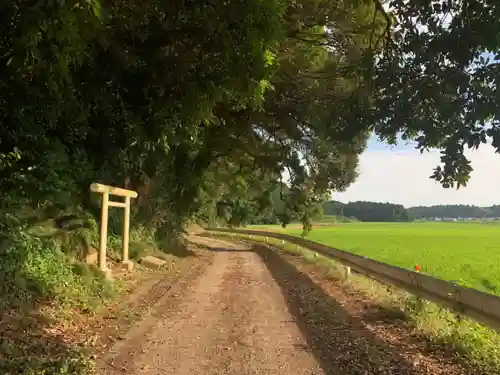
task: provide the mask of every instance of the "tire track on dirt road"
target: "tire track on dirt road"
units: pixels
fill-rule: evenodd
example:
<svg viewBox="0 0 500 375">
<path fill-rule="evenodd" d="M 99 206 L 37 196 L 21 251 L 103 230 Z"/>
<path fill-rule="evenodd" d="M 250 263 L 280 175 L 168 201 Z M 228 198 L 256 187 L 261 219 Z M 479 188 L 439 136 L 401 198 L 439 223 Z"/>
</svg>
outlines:
<svg viewBox="0 0 500 375">
<path fill-rule="evenodd" d="M 422 366 L 411 361 L 397 348 L 392 347 L 352 320 L 342 306 L 305 279 L 298 270 L 274 252 L 244 244 L 193 236 L 190 240 L 213 251 L 212 263 L 206 265 L 204 271 L 186 281 L 182 290 L 156 307 L 155 319 L 140 323 L 136 331 L 141 332 L 140 326 L 146 324 L 152 325 L 144 336 L 130 335 L 122 346 L 108 354 L 106 362 L 114 366 L 103 364 L 101 369 L 104 374 L 158 375 L 162 374 L 191 375 L 259 374 L 288 375 L 351 375 L 390 374 L 413 375 L 434 374 L 466 375 L 459 367 L 445 366 L 445 373 L 434 366 Z M 133 345 L 137 351 L 123 350 Z"/>
</svg>

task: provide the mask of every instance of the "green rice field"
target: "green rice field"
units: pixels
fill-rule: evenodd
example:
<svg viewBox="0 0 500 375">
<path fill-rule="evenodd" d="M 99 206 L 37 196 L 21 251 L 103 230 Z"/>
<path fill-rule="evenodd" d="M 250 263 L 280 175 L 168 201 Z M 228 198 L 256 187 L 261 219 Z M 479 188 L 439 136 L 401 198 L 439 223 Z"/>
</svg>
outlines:
<svg viewBox="0 0 500 375">
<path fill-rule="evenodd" d="M 416 264 L 421 265 L 421 272 L 446 280 L 457 282 L 461 285 L 500 295 L 500 225 L 496 223 L 441 223 L 416 222 L 412 223 L 340 223 L 323 226 L 315 226 L 308 239 L 386 263 L 414 270 Z M 294 225 L 284 229 L 278 226 L 258 226 L 252 228 L 284 232 L 290 234 L 300 236 L 301 232 L 300 226 Z"/>
</svg>

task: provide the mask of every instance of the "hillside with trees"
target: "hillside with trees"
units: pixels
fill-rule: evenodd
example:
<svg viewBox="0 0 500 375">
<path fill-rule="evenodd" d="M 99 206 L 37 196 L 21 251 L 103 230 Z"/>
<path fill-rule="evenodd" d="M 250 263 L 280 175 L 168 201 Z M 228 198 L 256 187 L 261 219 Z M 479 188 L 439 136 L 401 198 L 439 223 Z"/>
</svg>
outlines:
<svg viewBox="0 0 500 375">
<path fill-rule="evenodd" d="M 97 243 L 99 202 L 88 190 L 92 181 L 136 190 L 140 196 L 133 204 L 131 237 L 167 251 L 179 243 L 186 224 L 193 221 L 238 225 L 260 214 L 261 220 L 300 221 L 307 233 L 314 217 L 332 191 L 343 191 L 357 178 L 358 157 L 371 133 L 390 145 L 399 137 L 417 141 L 419 149 L 439 148 L 443 156 L 432 177 L 446 188 L 466 185 L 473 167 L 463 153 L 468 148 L 477 148 L 491 139 L 494 148 L 500 149 L 500 123 L 498 118 L 500 61 L 485 53 L 499 50 L 500 4 L 493 1 L 435 2 L 390 1 L 387 8 L 378 1 L 242 0 L 215 2 L 167 0 L 106 2 L 102 0 L 29 2 L 14 0 L 0 3 L 0 257 L 0 314 L 43 300 L 80 302 L 90 295 L 99 296 L 105 285 L 97 274 L 79 270 L 83 254 Z M 383 217 L 405 218 L 399 207 L 379 207 Z M 122 219 L 112 214 L 109 231 L 119 233 Z M 279 188 L 285 171 L 289 178 L 288 189 Z M 277 210 L 272 206 L 278 190 L 282 202 Z M 364 216 L 369 221 L 381 215 L 372 213 Z"/>
</svg>

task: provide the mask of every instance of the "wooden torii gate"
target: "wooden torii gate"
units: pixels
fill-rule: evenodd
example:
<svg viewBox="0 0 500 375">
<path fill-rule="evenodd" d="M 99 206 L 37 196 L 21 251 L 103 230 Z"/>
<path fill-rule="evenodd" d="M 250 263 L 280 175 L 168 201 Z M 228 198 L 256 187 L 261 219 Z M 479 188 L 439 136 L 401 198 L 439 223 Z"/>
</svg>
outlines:
<svg viewBox="0 0 500 375">
<path fill-rule="evenodd" d="M 131 198 L 137 198 L 138 194 L 134 191 L 110 186 L 97 183 L 92 183 L 89 189 L 93 192 L 102 194 L 100 232 L 99 265 L 100 268 L 107 278 L 111 278 L 111 270 L 107 268 L 106 257 L 108 222 L 108 211 L 109 207 L 119 207 L 124 208 L 123 233 L 122 240 L 122 264 L 129 270 L 133 269 L 133 264 L 129 259 L 129 242 L 130 220 L 130 206 Z M 124 202 L 109 201 L 109 195 L 112 195 L 124 197 Z"/>
</svg>

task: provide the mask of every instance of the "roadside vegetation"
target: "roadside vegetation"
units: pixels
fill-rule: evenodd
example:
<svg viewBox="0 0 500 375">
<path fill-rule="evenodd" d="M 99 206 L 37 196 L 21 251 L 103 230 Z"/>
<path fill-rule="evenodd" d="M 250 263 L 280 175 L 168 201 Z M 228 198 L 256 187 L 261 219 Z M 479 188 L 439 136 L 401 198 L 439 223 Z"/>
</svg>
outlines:
<svg viewBox="0 0 500 375">
<path fill-rule="evenodd" d="M 415 334 L 427 342 L 428 350 L 455 352 L 481 371 L 481 374 L 495 375 L 500 373 L 500 334 L 493 330 L 475 322 L 468 318 L 456 314 L 431 302 L 420 299 L 410 294 L 355 273 L 346 278 L 345 269 L 340 263 L 293 244 L 270 238 L 266 242 L 257 236 L 250 237 L 242 234 L 236 234 L 213 232 L 212 235 L 216 237 L 228 237 L 266 244 L 298 257 L 304 261 L 320 268 L 322 277 L 330 278 L 344 287 L 364 294 L 377 303 L 386 314 L 400 316 L 395 320 L 397 324 L 408 325 L 415 330 Z"/>
<path fill-rule="evenodd" d="M 7 375 L 69 374 L 76 375 L 90 374 L 94 364 L 92 353 L 94 336 L 99 335 L 91 325 L 107 314 L 110 307 L 115 307 L 115 314 L 133 314 L 134 310 L 121 311 L 115 304 L 127 296 L 130 284 L 148 275 L 138 269 L 132 278 L 123 274 L 116 266 L 121 259 L 121 234 L 113 225 L 110 229 L 108 256 L 109 267 L 115 268 L 115 281 L 107 280 L 95 264 L 88 264 L 85 259 L 97 246 L 97 224 L 90 218 L 71 220 L 71 225 L 61 229 L 51 220 L 42 220 L 38 217 L 24 218 L 23 222 L 10 223 L 17 218 L 9 217 L 8 236 L 4 236 L 0 242 L 0 332 L 0 373 Z M 144 236 L 146 232 L 136 228 L 131 232 L 130 255 L 133 261 L 146 254 L 158 254 L 164 246 L 153 238 Z M 169 258 L 169 267 L 173 266 L 176 258 L 186 256 L 186 251 L 182 249 Z M 113 216 L 115 223 L 120 224 L 118 218 Z"/>
</svg>

